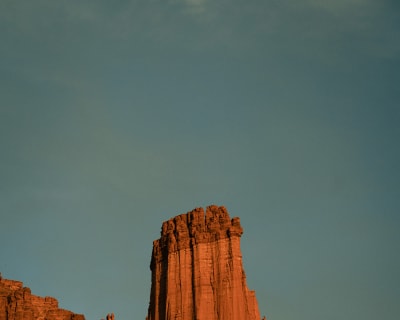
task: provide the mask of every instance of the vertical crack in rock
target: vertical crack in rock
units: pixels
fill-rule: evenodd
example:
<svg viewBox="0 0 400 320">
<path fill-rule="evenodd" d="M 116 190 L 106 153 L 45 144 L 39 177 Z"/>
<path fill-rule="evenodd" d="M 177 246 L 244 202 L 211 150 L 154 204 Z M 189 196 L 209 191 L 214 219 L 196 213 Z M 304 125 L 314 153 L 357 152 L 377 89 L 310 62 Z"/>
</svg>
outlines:
<svg viewBox="0 0 400 320">
<path fill-rule="evenodd" d="M 243 230 L 237 217 L 231 219 L 225 207 L 212 206 L 206 207 L 206 213 L 201 207 L 163 222 L 160 239 L 154 241 L 150 268 L 152 272 L 152 282 L 147 320 L 261 320 L 254 291 L 250 291 L 247 287 L 240 248 L 240 240 Z"/>
</svg>

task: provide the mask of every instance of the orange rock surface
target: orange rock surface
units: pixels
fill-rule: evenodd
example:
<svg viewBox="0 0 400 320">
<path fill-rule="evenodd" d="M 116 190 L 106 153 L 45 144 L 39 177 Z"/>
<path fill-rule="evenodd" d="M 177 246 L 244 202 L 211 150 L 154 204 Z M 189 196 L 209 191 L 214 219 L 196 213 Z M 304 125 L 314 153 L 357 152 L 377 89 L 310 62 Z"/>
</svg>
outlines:
<svg viewBox="0 0 400 320">
<path fill-rule="evenodd" d="M 85 320 L 84 315 L 76 314 L 70 311 L 58 308 L 58 302 L 55 298 L 49 297 L 41 297 L 31 294 L 31 290 L 27 287 L 23 287 L 23 282 L 18 281 L 3 279 L 0 274 L 0 320 Z"/>
<path fill-rule="evenodd" d="M 153 249 L 151 262 L 152 282 L 147 320 L 260 320 L 259 312 L 255 292 L 248 289 L 242 263 L 242 257 L 240 247 L 240 238 L 243 232 L 239 218 L 230 219 L 228 212 L 224 207 L 208 206 L 205 213 L 203 209 L 199 208 L 185 214 L 180 215 L 163 223 L 160 239 L 153 242 Z"/>
</svg>

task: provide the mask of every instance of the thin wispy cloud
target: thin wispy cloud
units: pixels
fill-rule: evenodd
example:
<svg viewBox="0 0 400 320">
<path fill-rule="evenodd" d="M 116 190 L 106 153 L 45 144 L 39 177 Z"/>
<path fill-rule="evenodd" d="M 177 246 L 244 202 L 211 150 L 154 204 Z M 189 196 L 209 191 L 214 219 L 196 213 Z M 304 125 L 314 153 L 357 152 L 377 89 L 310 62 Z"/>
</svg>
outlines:
<svg viewBox="0 0 400 320">
<path fill-rule="evenodd" d="M 64 34 L 74 41 L 82 36 L 74 31 L 98 32 L 98 37 L 128 41 L 139 39 L 165 45 L 177 41 L 180 45 L 194 49 L 198 47 L 211 48 L 217 45 L 234 50 L 242 50 L 246 48 L 258 51 L 260 46 L 268 46 L 271 39 L 280 43 L 290 39 L 284 45 L 288 50 L 301 51 L 308 50 L 306 46 L 298 46 L 298 42 L 305 43 L 309 41 L 312 46 L 349 37 L 361 41 L 366 53 L 379 56 L 394 57 L 399 53 L 399 45 L 397 40 L 400 30 L 391 26 L 396 21 L 396 14 L 392 9 L 388 19 L 383 17 L 389 9 L 388 1 L 360 0 L 309 0 L 301 1 L 289 0 L 284 2 L 225 0 L 213 1 L 207 0 L 129 1 L 116 4 L 107 4 L 88 1 L 74 2 L 63 1 L 57 4 L 48 0 L 39 0 L 34 3 L 22 0 L 0 4 L 0 18 L 7 28 L 17 34 L 23 34 L 33 39 L 39 39 L 48 43 L 58 41 L 61 37 L 55 37 L 51 34 Z M 263 35 L 262 41 L 254 38 L 254 34 Z M 184 35 L 190 31 L 192 35 L 189 39 Z M 326 52 L 322 49 L 322 56 L 327 57 Z M 310 48 L 314 53 L 320 51 Z"/>
<path fill-rule="evenodd" d="M 327 11 L 334 12 L 343 12 L 357 8 L 359 9 L 369 7 L 376 7 L 381 5 L 379 1 L 369 0 L 306 0 L 304 3 L 307 5 L 322 9 Z"/>
<path fill-rule="evenodd" d="M 206 12 L 207 8 L 208 1 L 206 0 L 173 0 L 174 3 L 183 5 L 184 7 L 183 11 L 186 13 L 195 14 L 202 14 Z"/>
</svg>

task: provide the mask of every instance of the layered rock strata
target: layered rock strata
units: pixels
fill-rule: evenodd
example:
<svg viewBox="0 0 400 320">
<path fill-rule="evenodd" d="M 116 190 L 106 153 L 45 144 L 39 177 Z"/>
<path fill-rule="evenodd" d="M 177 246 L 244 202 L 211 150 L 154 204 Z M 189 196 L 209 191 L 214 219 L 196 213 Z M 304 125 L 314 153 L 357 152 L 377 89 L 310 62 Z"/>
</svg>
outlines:
<svg viewBox="0 0 400 320">
<path fill-rule="evenodd" d="M 160 239 L 154 241 L 150 268 L 152 272 L 152 283 L 147 320 L 260 320 L 259 312 L 255 292 L 248 289 L 244 272 L 240 247 L 240 238 L 243 232 L 239 218 L 230 219 L 228 212 L 224 207 L 210 206 L 205 211 L 199 208 L 185 214 L 179 215 L 163 223 Z"/>
<path fill-rule="evenodd" d="M 24 287 L 22 282 L 13 280 L 3 279 L 0 274 L 0 320 L 85 320 L 84 316 L 67 310 L 61 309 L 58 306 L 58 302 L 55 298 L 49 297 L 42 297 L 31 294 L 31 290 L 27 287 Z"/>
</svg>

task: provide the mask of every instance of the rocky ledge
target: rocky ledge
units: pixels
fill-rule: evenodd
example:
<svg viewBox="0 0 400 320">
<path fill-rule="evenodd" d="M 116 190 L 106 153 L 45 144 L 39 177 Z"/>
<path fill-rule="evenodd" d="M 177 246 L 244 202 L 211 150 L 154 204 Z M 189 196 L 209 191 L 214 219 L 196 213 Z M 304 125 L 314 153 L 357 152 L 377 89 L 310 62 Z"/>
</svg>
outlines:
<svg viewBox="0 0 400 320">
<path fill-rule="evenodd" d="M 24 287 L 22 282 L 13 280 L 3 279 L 0 274 L 0 320 L 85 320 L 84 316 L 80 314 L 76 314 L 70 311 L 62 309 L 58 307 L 58 302 L 55 298 L 49 297 L 42 297 L 33 295 L 28 287 Z"/>
</svg>

